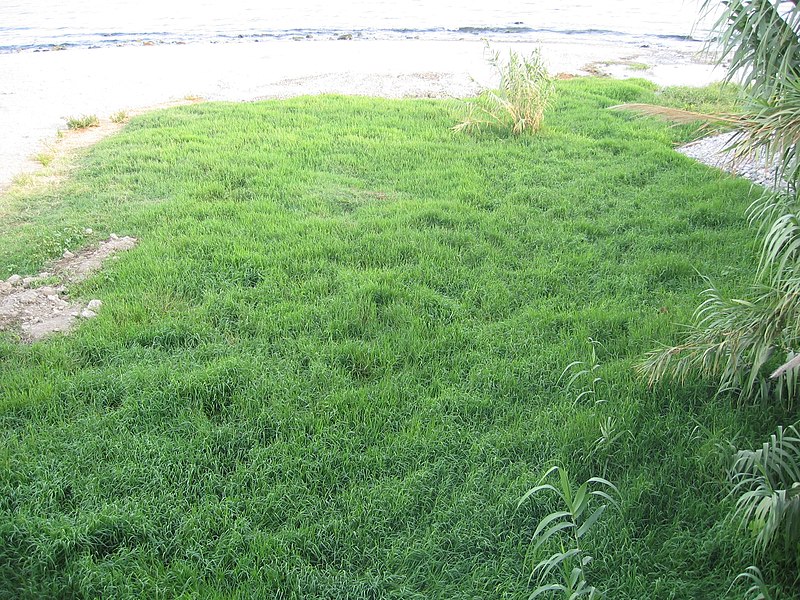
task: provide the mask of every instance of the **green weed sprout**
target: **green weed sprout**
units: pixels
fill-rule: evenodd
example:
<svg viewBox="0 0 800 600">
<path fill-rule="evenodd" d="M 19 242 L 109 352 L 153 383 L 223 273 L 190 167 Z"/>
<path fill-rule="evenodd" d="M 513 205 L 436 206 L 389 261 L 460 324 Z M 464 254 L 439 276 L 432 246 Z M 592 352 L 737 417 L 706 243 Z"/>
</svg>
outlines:
<svg viewBox="0 0 800 600">
<path fill-rule="evenodd" d="M 530 596 L 530 600 L 548 593 L 559 593 L 566 599 L 585 597 L 592 599 L 603 597 L 601 592 L 586 581 L 586 568 L 594 559 L 584 549 L 583 540 L 604 513 L 609 504 L 617 506 L 617 502 L 611 494 L 619 495 L 616 487 L 604 478 L 592 477 L 574 490 L 566 470 L 553 465 L 544 475 L 537 486 L 528 491 L 519 501 L 519 505 L 540 492 L 547 491 L 557 494 L 565 510 L 550 513 L 541 519 L 533 535 L 534 551 L 538 553 L 548 543 L 557 541 L 561 550 L 535 564 L 532 576 L 536 577 L 539 585 Z M 546 583 L 551 575 L 561 574 L 560 582 Z M 558 486 L 546 482 L 554 474 L 558 474 Z M 606 501 L 590 511 L 590 505 L 596 504 L 597 499 Z"/>
<path fill-rule="evenodd" d="M 773 600 L 773 596 L 763 579 L 761 571 L 755 566 L 751 565 L 744 571 L 738 575 L 734 580 L 729 591 L 740 581 L 745 583 L 749 581 L 751 583 L 750 587 L 746 590 L 744 600 Z"/>
</svg>

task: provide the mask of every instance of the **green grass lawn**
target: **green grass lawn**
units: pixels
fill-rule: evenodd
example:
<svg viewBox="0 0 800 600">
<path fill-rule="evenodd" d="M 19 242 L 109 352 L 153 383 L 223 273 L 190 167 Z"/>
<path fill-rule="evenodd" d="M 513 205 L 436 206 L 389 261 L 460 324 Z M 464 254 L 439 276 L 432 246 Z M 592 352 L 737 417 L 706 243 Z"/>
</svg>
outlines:
<svg viewBox="0 0 800 600">
<path fill-rule="evenodd" d="M 723 599 L 732 577 L 751 562 L 746 539 L 722 520 L 732 503 L 725 499 L 726 440 L 753 445 L 787 417 L 778 407 L 735 407 L 731 398 L 712 399 L 713 381 L 648 388 L 632 371 L 638 359 L 658 342 L 676 342 L 705 285 L 698 270 L 732 292 L 743 291 L 757 255 L 754 232 L 745 224 L 750 185 L 697 164 L 672 150 L 691 131 L 604 110 L 613 103 L 655 100 L 652 87 L 642 83 L 578 79 L 562 83 L 543 132 L 535 136 L 465 135 L 449 131 L 458 114 L 449 102 L 320 97 L 244 104 L 199 104 L 141 116 L 85 154 L 75 175 L 57 187 L 0 198 L 0 271 L 34 273 L 47 259 L 115 232 L 140 237 L 140 245 L 70 291 L 73 296 L 104 301 L 99 316 L 68 335 L 25 346 L 6 333 L 0 343 L 0 598 L 526 598 L 533 588 L 530 538 L 540 518 L 558 507 L 543 495 L 517 508 L 517 501 L 555 462 L 567 467 L 576 482 L 597 474 L 620 488 L 621 510 L 604 515 L 587 544 L 595 557 L 588 579 L 615 599 Z M 597 363 L 598 383 L 584 376 L 567 389 L 560 373 L 575 360 Z M 623 435 L 610 445 L 597 441 L 609 416 Z"/>
</svg>

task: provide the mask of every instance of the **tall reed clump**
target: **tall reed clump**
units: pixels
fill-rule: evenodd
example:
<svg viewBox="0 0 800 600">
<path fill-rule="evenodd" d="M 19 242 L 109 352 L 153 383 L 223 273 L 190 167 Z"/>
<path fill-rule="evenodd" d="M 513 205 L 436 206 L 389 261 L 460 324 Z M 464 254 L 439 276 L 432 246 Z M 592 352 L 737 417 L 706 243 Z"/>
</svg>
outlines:
<svg viewBox="0 0 800 600">
<path fill-rule="evenodd" d="M 456 131 L 480 131 L 486 128 L 497 128 L 510 131 L 514 134 L 534 133 L 541 128 L 546 110 L 554 94 L 555 85 L 538 48 L 526 56 L 509 49 L 507 58 L 503 59 L 499 51 L 494 50 L 487 44 L 486 48 L 487 60 L 499 77 L 499 85 L 497 90 L 484 90 L 474 99 L 465 103 L 465 114 L 461 122 L 452 128 Z"/>
</svg>

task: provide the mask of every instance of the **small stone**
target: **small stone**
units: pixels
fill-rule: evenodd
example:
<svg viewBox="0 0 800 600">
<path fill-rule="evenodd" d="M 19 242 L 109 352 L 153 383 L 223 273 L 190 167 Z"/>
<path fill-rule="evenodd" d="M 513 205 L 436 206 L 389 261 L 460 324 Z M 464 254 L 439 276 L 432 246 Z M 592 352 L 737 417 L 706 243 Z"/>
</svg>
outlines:
<svg viewBox="0 0 800 600">
<path fill-rule="evenodd" d="M 56 295 L 48 295 L 47 298 L 49 300 L 52 302 L 56 302 L 59 301 L 59 297 Z"/>
<path fill-rule="evenodd" d="M 75 255 L 71 252 L 69 250 L 65 250 L 62 255 L 63 258 L 68 258 L 66 259 L 74 258 Z"/>
<path fill-rule="evenodd" d="M 77 312 L 72 312 L 71 311 L 70 316 L 75 317 L 79 316 L 79 313 Z"/>
<path fill-rule="evenodd" d="M 84 234 L 89 235 L 93 234 L 93 229 L 88 227 L 84 229 Z"/>
<path fill-rule="evenodd" d="M 90 319 L 96 317 L 97 315 L 98 314 L 91 310 L 87 309 L 84 309 L 81 313 L 81 317 L 88 319 Z"/>
<path fill-rule="evenodd" d="M 35 282 L 37 278 L 35 277 L 26 277 L 22 279 L 22 285 L 27 288 L 28 287 L 34 282 Z"/>
<path fill-rule="evenodd" d="M 18 285 L 22 282 L 22 278 L 20 275 L 14 274 L 8 278 L 7 282 L 12 285 Z"/>
<path fill-rule="evenodd" d="M 98 299 L 93 299 L 88 303 L 87 308 L 89 310 L 93 311 L 97 311 L 102 305 L 102 301 Z"/>
<path fill-rule="evenodd" d="M 119 238 L 119 236 L 117 234 L 113 233 L 111 233 L 109 237 L 112 240 L 118 240 Z"/>
</svg>

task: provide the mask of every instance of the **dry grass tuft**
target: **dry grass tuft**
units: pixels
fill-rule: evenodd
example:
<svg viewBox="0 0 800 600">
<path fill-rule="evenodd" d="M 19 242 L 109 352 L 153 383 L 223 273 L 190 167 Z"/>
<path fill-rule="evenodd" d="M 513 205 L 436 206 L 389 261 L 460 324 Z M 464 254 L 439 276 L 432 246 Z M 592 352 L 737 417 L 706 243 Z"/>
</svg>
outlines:
<svg viewBox="0 0 800 600">
<path fill-rule="evenodd" d="M 74 130 L 85 129 L 91 127 L 98 127 L 100 124 L 99 118 L 95 115 L 85 115 L 78 117 L 69 117 L 66 122 L 67 128 L 70 130 Z"/>
</svg>

